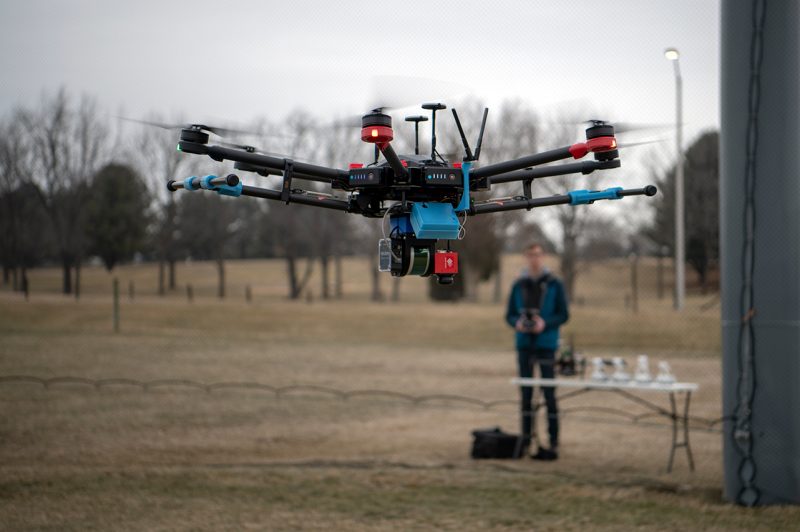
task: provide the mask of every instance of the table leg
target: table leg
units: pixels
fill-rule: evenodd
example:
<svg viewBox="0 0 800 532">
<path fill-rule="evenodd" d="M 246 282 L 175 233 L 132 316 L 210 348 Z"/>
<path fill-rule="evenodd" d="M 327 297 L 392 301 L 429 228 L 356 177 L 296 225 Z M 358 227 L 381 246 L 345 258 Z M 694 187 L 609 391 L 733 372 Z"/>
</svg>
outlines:
<svg viewBox="0 0 800 532">
<path fill-rule="evenodd" d="M 685 400 L 683 420 L 684 442 L 686 449 L 689 462 L 690 470 L 694 471 L 695 468 L 689 440 L 689 410 L 691 395 L 691 391 L 686 391 L 686 396 Z"/>
<path fill-rule="evenodd" d="M 689 438 L 689 412 L 691 396 L 691 391 L 686 391 L 683 411 L 683 415 L 679 417 L 677 413 L 677 407 L 674 392 L 670 392 L 670 416 L 672 424 L 672 441 L 668 463 L 667 472 L 671 472 L 674 460 L 674 456 L 677 448 L 684 447 L 686 450 L 690 471 L 694 471 L 695 469 Z M 678 435 L 679 429 L 682 433 L 682 441 L 678 441 Z M 681 422 L 681 427 L 677 426 L 679 421 Z"/>
<path fill-rule="evenodd" d="M 669 392 L 670 406 L 670 416 L 672 432 L 672 436 L 671 445 L 667 468 L 667 472 L 671 473 L 673 464 L 675 451 L 678 446 L 677 437 L 678 428 L 677 423 L 676 403 L 675 400 L 674 392 Z"/>
</svg>

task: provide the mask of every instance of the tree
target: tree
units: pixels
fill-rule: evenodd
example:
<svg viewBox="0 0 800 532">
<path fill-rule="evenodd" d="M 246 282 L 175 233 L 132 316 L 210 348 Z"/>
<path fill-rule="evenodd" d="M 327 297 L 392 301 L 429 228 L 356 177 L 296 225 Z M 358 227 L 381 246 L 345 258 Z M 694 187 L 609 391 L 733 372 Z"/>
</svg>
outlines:
<svg viewBox="0 0 800 532">
<path fill-rule="evenodd" d="M 85 96 L 74 102 L 65 90 L 61 89 L 53 96 L 44 98 L 39 109 L 32 111 L 23 111 L 21 116 L 28 134 L 32 156 L 30 168 L 24 172 L 36 187 L 40 200 L 51 224 L 62 267 L 62 289 L 65 294 L 73 293 L 71 274 L 73 267 L 76 275 L 74 289 L 77 297 L 80 287 L 80 266 L 85 250 L 85 206 L 89 191 L 89 181 L 103 163 L 108 159 L 112 143 L 107 125 L 100 120 L 95 102 Z"/>
<path fill-rule="evenodd" d="M 109 272 L 117 263 L 131 259 L 135 251 L 139 250 L 144 241 L 148 220 L 147 213 L 149 201 L 144 184 L 139 176 L 131 167 L 115 163 L 111 163 L 102 168 L 95 176 L 91 185 L 86 217 L 87 225 L 86 229 L 90 252 L 99 256 Z"/>
<path fill-rule="evenodd" d="M 709 131 L 700 136 L 686 151 L 684 158 L 685 235 L 686 259 L 698 275 L 703 292 L 707 291 L 709 282 L 708 273 L 716 265 L 719 258 L 719 132 Z M 655 215 L 653 222 L 644 232 L 645 236 L 658 247 L 665 246 L 674 254 L 675 200 L 675 167 L 673 166 L 655 178 L 660 194 L 653 198 Z"/>
<path fill-rule="evenodd" d="M 130 148 L 129 160 L 134 161 L 148 186 L 152 191 L 151 197 L 155 204 L 153 211 L 153 223 L 151 235 L 159 264 L 158 273 L 158 294 L 164 296 L 168 287 L 171 291 L 176 288 L 177 234 L 177 210 L 175 194 L 166 190 L 166 184 L 170 179 L 179 180 L 183 172 L 187 178 L 196 160 L 180 152 L 175 149 L 175 131 L 149 127 L 142 129 Z M 159 123 L 164 121 L 160 115 L 151 115 L 148 120 Z M 174 117 L 170 122 L 183 123 L 182 117 Z"/>
<path fill-rule="evenodd" d="M 237 204 L 242 199 L 223 197 L 215 193 L 200 191 L 183 193 L 177 203 L 177 244 L 192 258 L 202 260 L 214 260 L 217 266 L 218 280 L 218 298 L 225 298 L 225 258 L 230 252 L 230 239 L 235 230 Z"/>
<path fill-rule="evenodd" d="M 587 240 L 587 231 L 598 219 L 597 213 L 593 211 L 591 205 L 583 205 L 573 206 L 568 204 L 547 207 L 547 213 L 557 225 L 561 236 L 559 246 L 560 272 L 568 298 L 575 298 L 575 286 L 578 274 L 578 261 L 581 256 L 582 246 Z M 557 114 L 542 147 L 548 149 L 572 144 L 575 140 L 575 126 L 570 124 L 580 123 L 581 117 L 590 116 L 594 114 L 581 110 L 580 114 L 573 112 Z M 545 177 L 534 182 L 534 186 L 539 188 L 549 194 L 562 194 L 574 187 L 575 176 Z M 581 188 L 594 189 L 599 188 L 603 172 L 595 172 L 581 178 Z"/>
</svg>

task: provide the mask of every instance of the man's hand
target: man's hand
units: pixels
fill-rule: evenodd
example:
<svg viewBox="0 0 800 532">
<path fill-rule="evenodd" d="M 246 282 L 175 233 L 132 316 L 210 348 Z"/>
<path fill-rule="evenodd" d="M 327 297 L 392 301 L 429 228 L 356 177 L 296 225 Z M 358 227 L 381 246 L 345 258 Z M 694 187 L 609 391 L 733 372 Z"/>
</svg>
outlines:
<svg viewBox="0 0 800 532">
<path fill-rule="evenodd" d="M 540 316 L 537 315 L 533 317 L 533 328 L 532 330 L 524 326 L 525 319 L 521 316 L 517 321 L 515 325 L 515 329 L 519 332 L 525 333 L 540 334 L 544 330 L 546 325 L 544 321 Z"/>
</svg>

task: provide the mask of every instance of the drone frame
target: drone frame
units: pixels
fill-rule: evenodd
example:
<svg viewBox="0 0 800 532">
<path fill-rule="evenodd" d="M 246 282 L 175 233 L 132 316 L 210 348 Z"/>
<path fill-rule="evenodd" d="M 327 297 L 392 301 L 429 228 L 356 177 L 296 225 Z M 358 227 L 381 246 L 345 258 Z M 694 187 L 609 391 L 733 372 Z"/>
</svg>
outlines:
<svg viewBox="0 0 800 532">
<path fill-rule="evenodd" d="M 243 184 L 234 173 L 225 177 L 207 176 L 167 182 L 169 191 L 205 189 L 231 196 L 247 196 L 336 210 L 375 218 L 389 216 L 392 226 L 387 262 L 393 275 L 436 275 L 441 283 L 451 283 L 453 274 L 457 272 L 457 253 L 435 251 L 436 241 L 457 239 L 459 232 L 458 213 L 468 216 L 565 204 L 579 205 L 637 195 L 653 196 L 658 191 L 651 185 L 634 189 L 615 187 L 600 191 L 578 190 L 559 195 L 536 198 L 532 196 L 532 182 L 537 178 L 573 174 L 585 174 L 620 167 L 618 147 L 613 125 L 594 119 L 586 130 L 586 141 L 473 169 L 480 155 L 488 108 L 484 112 L 475 151 L 470 148 L 456 110 L 452 111 L 465 151 L 463 162 L 450 164 L 436 152 L 436 112 L 447 107 L 440 103 L 429 103 L 422 106 L 431 111 L 431 151 L 429 160 L 419 156 L 418 126 L 424 117 L 410 117 L 406 120 L 415 123 L 415 155 L 401 157 L 393 149 L 392 118 L 379 107 L 362 117 L 361 140 L 374 144 L 386 161 L 381 164 L 374 163 L 365 168 L 362 164 L 352 163 L 348 171 L 261 153 L 248 146 L 230 147 L 208 144 L 210 127 L 195 124 L 183 128 L 177 148 L 182 152 L 207 156 L 216 161 L 232 161 L 237 170 L 282 176 L 281 190 L 276 190 Z M 492 198 L 476 203 L 470 192 L 489 190 L 492 184 L 522 182 L 524 195 L 507 198 Z M 329 184 L 332 189 L 347 191 L 350 196 L 344 200 L 331 194 L 294 188 L 295 179 Z M 591 153 L 595 160 L 560 165 L 542 166 L 568 159 L 580 159 Z M 399 202 L 387 208 L 383 203 L 392 200 Z"/>
</svg>

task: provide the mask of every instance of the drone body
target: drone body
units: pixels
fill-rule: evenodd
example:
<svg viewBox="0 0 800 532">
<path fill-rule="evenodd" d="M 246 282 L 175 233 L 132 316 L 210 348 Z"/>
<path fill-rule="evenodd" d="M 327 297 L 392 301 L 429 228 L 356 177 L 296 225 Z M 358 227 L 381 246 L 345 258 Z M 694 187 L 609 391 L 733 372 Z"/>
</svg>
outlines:
<svg viewBox="0 0 800 532">
<path fill-rule="evenodd" d="M 244 195 L 338 210 L 374 218 L 389 218 L 390 234 L 379 242 L 379 269 L 395 276 L 415 275 L 426 276 L 435 275 L 441 284 L 450 284 L 458 270 L 458 255 L 450 250 L 437 250 L 438 241 L 458 240 L 464 218 L 480 214 L 564 204 L 589 204 L 602 199 L 618 199 L 631 195 L 654 195 L 657 189 L 653 186 L 636 189 L 613 188 L 602 191 L 581 190 L 543 198 L 532 198 L 531 183 L 535 178 L 576 173 L 586 174 L 599 170 L 620 167 L 619 154 L 613 126 L 601 121 L 591 121 L 586 131 L 586 141 L 549 151 L 481 167 L 474 167 L 480 155 L 488 108 L 484 112 L 480 132 L 474 153 L 469 146 L 456 111 L 452 111 L 466 154 L 462 162 L 451 163 L 440 156 L 436 149 L 436 112 L 446 108 L 442 103 L 423 104 L 432 114 L 431 156 L 419 155 L 418 123 L 428 119 L 423 116 L 407 117 L 416 126 L 415 155 L 398 155 L 390 144 L 394 138 L 391 117 L 379 107 L 361 118 L 361 140 L 375 145 L 376 160 L 368 166 L 353 162 L 347 170 L 324 167 L 257 152 L 254 148 L 244 146 L 228 147 L 208 144 L 208 132 L 217 133 L 220 129 L 201 125 L 182 126 L 178 149 L 183 152 L 208 156 L 217 161 L 234 160 L 236 169 L 267 175 L 282 175 L 282 185 L 280 191 L 243 185 L 237 175 L 196 177 L 167 183 L 169 191 L 204 189 L 231 196 Z M 510 198 L 497 198 L 475 203 L 470 192 L 490 190 L 492 183 L 523 182 L 523 195 Z M 294 179 L 328 183 L 332 190 L 346 192 L 347 200 L 331 194 L 294 189 Z M 579 159 L 591 153 L 595 156 L 593 161 L 536 168 L 532 167 L 570 158 Z M 378 153 L 383 155 L 384 161 L 379 162 Z"/>
</svg>

